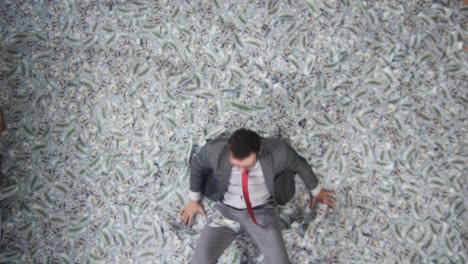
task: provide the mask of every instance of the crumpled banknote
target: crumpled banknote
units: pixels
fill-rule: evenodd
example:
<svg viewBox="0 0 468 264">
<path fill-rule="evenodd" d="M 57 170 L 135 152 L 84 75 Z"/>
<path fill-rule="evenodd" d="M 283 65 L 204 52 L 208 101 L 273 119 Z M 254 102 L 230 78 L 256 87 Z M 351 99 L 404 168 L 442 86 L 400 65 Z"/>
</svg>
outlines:
<svg viewBox="0 0 468 264">
<path fill-rule="evenodd" d="M 178 212 L 188 199 L 190 158 L 208 141 L 227 136 L 240 127 L 251 128 L 263 136 L 284 139 L 310 163 L 322 186 L 336 191 L 337 208 L 309 209 L 310 197 L 299 176 L 294 200 L 278 209 L 286 246 L 292 263 L 463 263 L 467 262 L 466 125 L 467 94 L 466 25 L 467 7 L 459 0 L 420 1 L 322 0 L 276 1 L 147 1 L 29 1 L 9 0 L 0 2 L 0 107 L 4 112 L 8 130 L 0 134 L 0 263 L 188 263 L 206 219 L 198 215 L 191 230 L 183 225 Z M 252 240 L 241 236 L 223 254 L 219 263 L 262 263 L 264 259 Z M 210 216 L 214 205 L 205 199 L 203 203 Z M 218 219 L 222 223 L 238 228 L 235 223 Z"/>
</svg>

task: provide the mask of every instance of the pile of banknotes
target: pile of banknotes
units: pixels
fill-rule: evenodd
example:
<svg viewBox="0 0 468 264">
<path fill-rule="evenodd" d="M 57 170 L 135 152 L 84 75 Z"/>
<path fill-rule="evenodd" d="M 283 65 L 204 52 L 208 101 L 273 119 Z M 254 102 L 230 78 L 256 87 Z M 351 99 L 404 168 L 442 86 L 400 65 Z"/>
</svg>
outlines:
<svg viewBox="0 0 468 264">
<path fill-rule="evenodd" d="M 192 228 L 184 226 L 179 215 L 180 208 L 188 201 L 189 159 L 206 142 L 219 137 L 225 137 L 238 128 L 247 127 L 266 137 L 282 138 L 310 163 L 324 188 L 336 190 L 337 208 L 320 205 L 312 211 L 309 207 L 310 196 L 298 176 L 296 196 L 289 204 L 278 208 L 286 246 L 292 263 L 467 263 L 468 231 L 466 110 L 467 106 L 467 61 L 464 47 L 468 9 L 460 0 L 421 1 L 321 0 L 277 1 L 166 1 L 137 0 L 71 1 L 28 1 L 10 0 L 0 2 L 0 107 L 4 112 L 8 129 L 0 134 L 0 263 L 188 263 L 206 219 L 198 215 Z M 264 258 L 249 236 L 241 236 L 222 255 L 219 263 L 264 263 Z M 212 201 L 203 200 L 208 215 L 214 214 Z"/>
</svg>

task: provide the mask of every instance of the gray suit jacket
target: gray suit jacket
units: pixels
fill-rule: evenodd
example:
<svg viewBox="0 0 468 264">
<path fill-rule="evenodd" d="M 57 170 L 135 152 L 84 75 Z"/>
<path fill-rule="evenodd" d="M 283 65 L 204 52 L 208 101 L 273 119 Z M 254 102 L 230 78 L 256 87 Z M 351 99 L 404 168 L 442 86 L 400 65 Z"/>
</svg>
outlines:
<svg viewBox="0 0 468 264">
<path fill-rule="evenodd" d="M 293 197 L 295 192 L 294 175 L 298 173 L 309 190 L 313 189 L 317 186 L 318 182 L 317 178 L 307 161 L 286 143 L 278 139 L 271 139 L 261 138 L 261 144 L 262 148 L 259 154 L 259 159 L 268 189 L 277 203 L 281 205 L 285 204 Z M 209 142 L 201 148 L 198 154 L 191 159 L 190 164 L 191 171 L 190 176 L 190 190 L 194 192 L 200 192 L 206 197 L 214 201 L 221 200 L 226 190 L 231 173 L 231 166 L 229 160 L 229 152 L 227 146 L 227 139 L 217 139 Z"/>
</svg>

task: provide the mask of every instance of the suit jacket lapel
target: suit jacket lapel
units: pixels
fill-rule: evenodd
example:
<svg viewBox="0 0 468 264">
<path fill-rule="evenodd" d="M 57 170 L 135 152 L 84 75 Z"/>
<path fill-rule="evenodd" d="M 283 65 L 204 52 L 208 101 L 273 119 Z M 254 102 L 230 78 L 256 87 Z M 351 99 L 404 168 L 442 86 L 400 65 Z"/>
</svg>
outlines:
<svg viewBox="0 0 468 264">
<path fill-rule="evenodd" d="M 274 177 L 272 159 L 270 153 L 260 153 L 260 163 L 262 170 L 268 189 L 273 196 L 274 194 Z"/>
<path fill-rule="evenodd" d="M 221 183 L 222 193 L 226 189 L 228 181 L 230 177 L 232 169 L 229 158 L 229 152 L 227 148 L 228 147 L 224 147 L 220 159 L 219 170 L 221 177 Z"/>
</svg>

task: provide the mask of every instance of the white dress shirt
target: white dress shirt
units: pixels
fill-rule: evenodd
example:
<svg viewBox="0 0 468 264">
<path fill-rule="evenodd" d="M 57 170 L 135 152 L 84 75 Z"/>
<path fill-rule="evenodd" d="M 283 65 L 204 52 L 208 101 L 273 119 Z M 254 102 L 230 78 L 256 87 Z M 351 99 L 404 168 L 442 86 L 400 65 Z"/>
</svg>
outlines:
<svg viewBox="0 0 468 264">
<path fill-rule="evenodd" d="M 257 160 L 256 164 L 249 170 L 248 185 L 249 196 L 252 207 L 261 206 L 272 200 L 272 196 L 268 190 L 261 166 L 259 161 Z M 228 184 L 227 190 L 224 194 L 222 199 L 223 203 L 229 206 L 240 209 L 246 209 L 247 207 L 243 196 L 242 185 L 242 174 L 240 169 L 234 166 L 231 171 L 231 175 Z M 189 191 L 189 199 L 192 200 L 197 201 L 201 200 L 202 196 L 201 192 L 197 192 Z M 321 188 L 319 183 L 314 189 L 310 191 L 313 196 L 319 195 Z"/>
<path fill-rule="evenodd" d="M 270 200 L 272 200 L 272 197 L 268 190 L 261 166 L 258 160 L 255 165 L 248 171 L 248 186 L 249 196 L 252 207 L 254 207 L 266 204 Z M 237 167 L 233 167 L 231 172 L 231 176 L 228 185 L 227 190 L 224 194 L 223 199 L 223 203 L 229 206 L 234 207 L 240 209 L 247 209 L 246 203 L 244 199 L 242 187 L 242 171 Z"/>
</svg>

